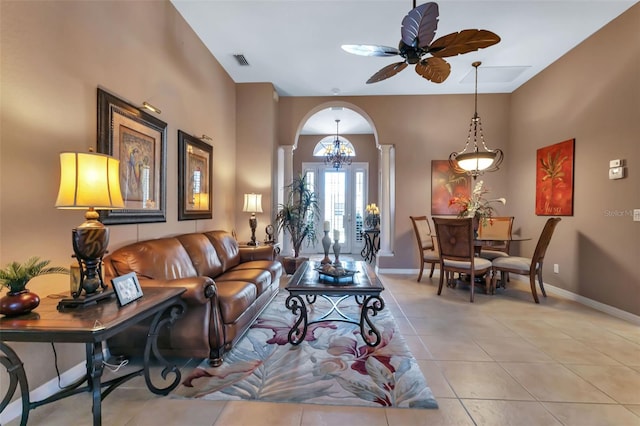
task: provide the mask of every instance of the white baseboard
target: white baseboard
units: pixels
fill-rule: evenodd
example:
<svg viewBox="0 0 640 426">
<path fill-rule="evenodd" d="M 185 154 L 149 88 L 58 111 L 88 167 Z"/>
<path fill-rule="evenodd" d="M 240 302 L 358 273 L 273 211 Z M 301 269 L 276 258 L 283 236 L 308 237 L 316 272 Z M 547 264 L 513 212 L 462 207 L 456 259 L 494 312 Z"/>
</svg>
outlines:
<svg viewBox="0 0 640 426">
<path fill-rule="evenodd" d="M 40 401 L 56 393 L 60 390 L 57 376 L 39 387 L 30 391 L 29 394 L 30 401 Z M 60 385 L 63 387 L 75 382 L 82 377 L 86 375 L 86 362 L 84 361 L 61 374 L 60 379 Z M 0 414 L 0 425 L 5 424 L 21 416 L 22 412 L 22 400 L 19 398 L 7 406 Z M 16 394 L 20 396 L 20 385 L 16 389 Z"/>
<path fill-rule="evenodd" d="M 564 289 L 545 283 L 544 288 L 551 293 L 579 303 L 617 318 L 625 320 L 632 323 L 640 325 L 640 316 L 619 309 L 574 293 Z M 420 269 L 380 269 L 376 268 L 376 274 L 390 274 L 417 275 Z M 514 274 L 512 277 L 529 285 L 528 279 L 527 282 L 519 276 Z M 436 269 L 433 276 L 438 276 L 440 270 Z"/>
<path fill-rule="evenodd" d="M 573 293 L 563 289 L 545 283 L 544 285 L 545 289 L 549 292 L 590 307 L 597 310 L 618 318 L 640 325 L 640 317 L 631 313 L 619 309 Z"/>
</svg>

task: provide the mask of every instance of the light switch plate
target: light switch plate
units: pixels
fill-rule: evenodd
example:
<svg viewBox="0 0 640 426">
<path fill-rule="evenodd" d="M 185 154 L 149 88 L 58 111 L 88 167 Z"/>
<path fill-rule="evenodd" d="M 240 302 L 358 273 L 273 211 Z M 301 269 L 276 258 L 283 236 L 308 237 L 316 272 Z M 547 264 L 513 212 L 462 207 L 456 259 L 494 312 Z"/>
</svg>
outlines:
<svg viewBox="0 0 640 426">
<path fill-rule="evenodd" d="M 635 221 L 640 222 L 640 209 L 634 209 L 633 212 L 633 221 Z"/>
<path fill-rule="evenodd" d="M 609 163 L 609 168 L 611 168 L 620 167 L 622 164 L 620 159 L 615 159 L 617 160 L 611 160 Z"/>
<path fill-rule="evenodd" d="M 615 167 L 609 169 L 609 179 L 622 179 L 624 176 L 624 168 L 622 167 Z"/>
</svg>

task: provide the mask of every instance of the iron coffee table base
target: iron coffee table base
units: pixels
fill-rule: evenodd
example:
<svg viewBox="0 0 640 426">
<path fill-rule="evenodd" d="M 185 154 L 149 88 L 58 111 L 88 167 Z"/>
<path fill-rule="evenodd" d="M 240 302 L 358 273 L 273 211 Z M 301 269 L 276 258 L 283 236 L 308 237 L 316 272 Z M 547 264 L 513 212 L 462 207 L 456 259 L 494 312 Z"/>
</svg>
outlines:
<svg viewBox="0 0 640 426">
<path fill-rule="evenodd" d="M 314 324 L 326 321 L 337 321 L 359 325 L 363 340 L 368 346 L 373 347 L 377 346 L 381 342 L 381 337 L 380 333 L 371 319 L 371 317 L 375 317 L 385 306 L 382 298 L 377 295 L 353 295 L 360 308 L 360 316 L 359 320 L 350 317 L 342 312 L 339 307 L 340 302 L 348 298 L 349 295 L 338 296 L 337 298 L 325 295 L 320 295 L 333 305 L 330 310 L 319 318 L 311 321 L 309 319 L 307 305 L 311 305 L 315 303 L 316 299 L 316 295 L 306 295 L 305 298 L 296 294 L 290 294 L 286 301 L 286 306 L 297 318 L 294 324 L 288 334 L 288 340 L 292 345 L 297 345 L 304 341 L 308 330 L 308 326 Z M 330 317 L 335 312 L 339 317 Z"/>
</svg>

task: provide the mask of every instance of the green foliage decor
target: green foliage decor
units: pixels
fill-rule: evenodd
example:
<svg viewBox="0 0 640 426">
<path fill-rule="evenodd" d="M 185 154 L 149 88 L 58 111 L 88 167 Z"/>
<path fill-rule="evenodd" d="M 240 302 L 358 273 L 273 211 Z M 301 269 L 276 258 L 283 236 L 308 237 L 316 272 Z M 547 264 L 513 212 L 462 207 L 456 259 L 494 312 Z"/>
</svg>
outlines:
<svg viewBox="0 0 640 426">
<path fill-rule="evenodd" d="M 25 290 L 27 283 L 33 278 L 37 276 L 51 274 L 69 274 L 69 269 L 62 267 L 48 267 L 50 260 L 42 260 L 38 257 L 32 257 L 22 264 L 15 262 L 9 263 L 4 269 L 0 270 L 0 286 L 8 288 L 10 293 L 17 293 Z"/>
<path fill-rule="evenodd" d="M 284 229 L 289 235 L 291 239 L 294 251 L 294 256 L 298 258 L 303 242 L 307 241 L 307 245 L 316 243 L 316 235 L 315 222 L 320 213 L 317 198 L 313 188 L 307 182 L 306 176 L 302 175 L 293 180 L 291 184 L 286 187 L 288 194 L 288 198 L 286 203 L 279 205 L 279 210 L 276 217 L 276 221 L 278 232 Z"/>
</svg>

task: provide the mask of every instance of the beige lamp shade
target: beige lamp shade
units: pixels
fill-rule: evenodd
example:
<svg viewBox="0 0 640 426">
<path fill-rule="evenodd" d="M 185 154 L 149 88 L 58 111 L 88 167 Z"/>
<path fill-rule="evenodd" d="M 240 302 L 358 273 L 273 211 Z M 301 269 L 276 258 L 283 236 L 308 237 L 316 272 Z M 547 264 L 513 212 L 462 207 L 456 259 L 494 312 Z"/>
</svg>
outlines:
<svg viewBox="0 0 640 426">
<path fill-rule="evenodd" d="M 250 193 L 248 194 L 244 194 L 244 201 L 243 212 L 258 213 L 263 213 L 261 202 L 262 196 L 261 194 Z"/>
<path fill-rule="evenodd" d="M 66 152 L 60 154 L 61 174 L 59 191 L 55 207 L 65 209 L 94 209 L 99 210 L 124 208 L 124 203 L 121 193 L 119 177 L 119 160 L 107 155 L 94 153 L 80 153 Z"/>
</svg>

